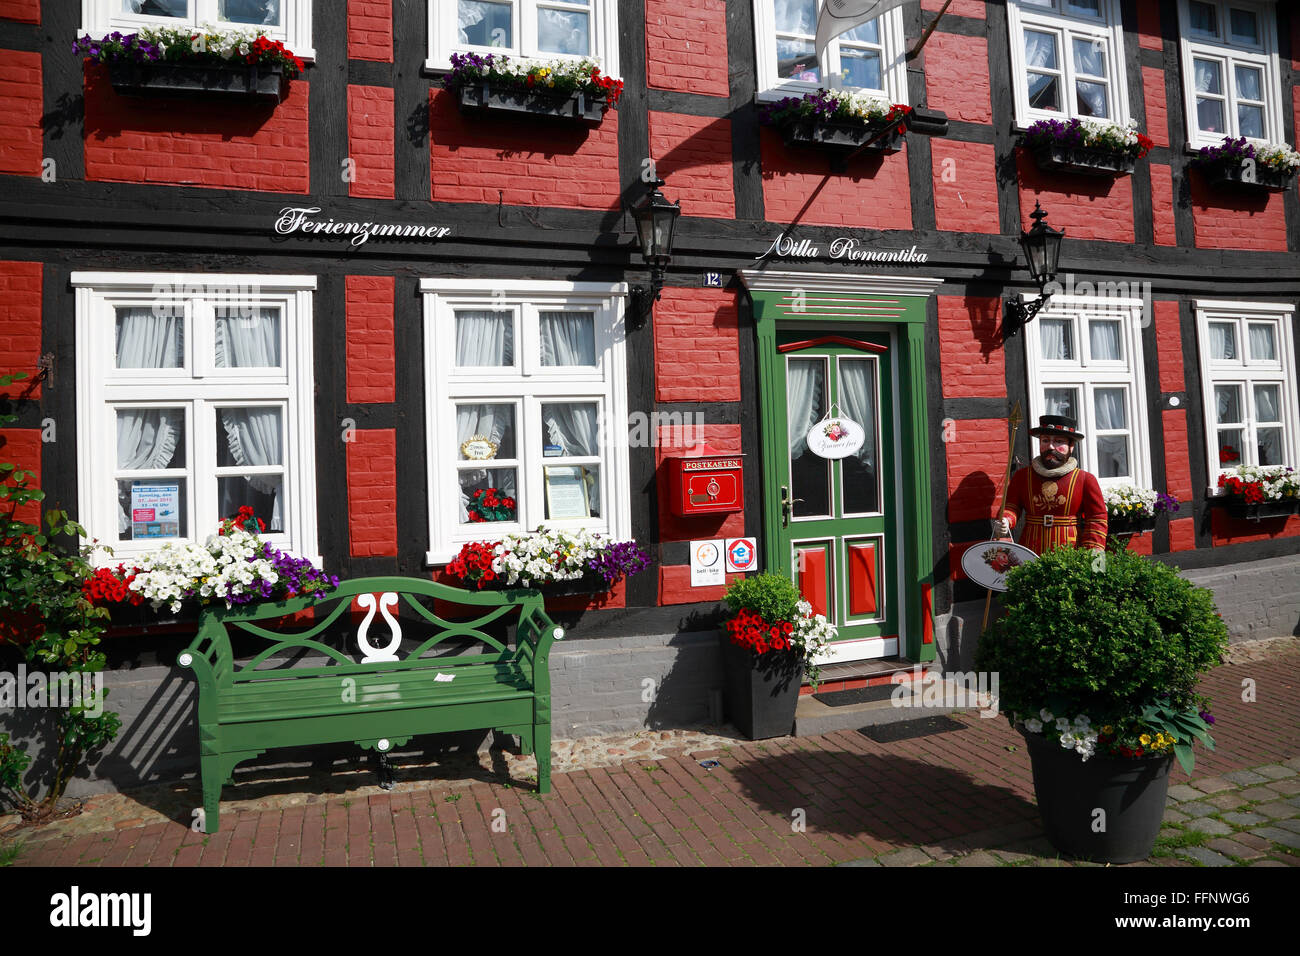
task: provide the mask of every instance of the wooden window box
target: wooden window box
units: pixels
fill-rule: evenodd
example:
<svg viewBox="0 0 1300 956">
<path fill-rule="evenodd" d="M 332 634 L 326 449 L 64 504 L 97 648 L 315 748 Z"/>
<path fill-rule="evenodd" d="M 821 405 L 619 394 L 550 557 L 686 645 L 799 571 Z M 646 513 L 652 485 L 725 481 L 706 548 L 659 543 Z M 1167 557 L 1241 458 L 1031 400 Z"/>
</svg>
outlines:
<svg viewBox="0 0 1300 956">
<path fill-rule="evenodd" d="M 1241 501 L 1227 500 L 1224 506 L 1229 516 L 1236 519 L 1255 521 L 1283 518 L 1297 514 L 1300 509 L 1300 499 L 1291 499 L 1278 501 L 1268 501 L 1256 504 L 1248 504 Z"/>
<path fill-rule="evenodd" d="M 1148 533 L 1155 529 L 1158 515 L 1140 516 L 1110 517 L 1108 521 L 1108 535 L 1123 536 Z"/>
<path fill-rule="evenodd" d="M 889 132 L 867 148 L 866 152 L 895 153 L 902 148 L 904 134 L 898 131 L 901 121 L 892 122 L 888 127 L 882 124 L 870 126 L 854 123 L 829 123 L 810 118 L 800 118 L 784 121 L 777 126 L 787 147 L 807 147 L 831 149 L 838 151 L 852 151 L 862 147 L 885 129 L 890 128 Z"/>
<path fill-rule="evenodd" d="M 1044 143 L 1033 147 L 1030 150 L 1039 169 L 1045 172 L 1061 172 L 1094 177 L 1113 177 L 1133 174 L 1138 158 L 1130 154 L 1094 147 L 1071 146 L 1063 144 Z"/>
<path fill-rule="evenodd" d="M 108 65 L 111 85 L 120 94 L 142 96 L 175 97 L 193 96 L 248 100 L 277 104 L 287 96 L 289 81 L 281 64 L 223 64 L 168 62 L 144 63 L 115 62 Z"/>
<path fill-rule="evenodd" d="M 607 105 L 606 98 L 593 98 L 580 91 L 556 94 L 548 91 L 493 87 L 485 82 L 460 86 L 457 92 L 459 106 L 463 112 L 492 112 L 506 116 L 520 113 L 571 121 L 596 127 L 602 122 Z"/>
<path fill-rule="evenodd" d="M 1257 163 L 1252 164 L 1243 162 L 1232 163 L 1195 164 L 1211 188 L 1240 192 L 1271 192 L 1288 190 L 1296 175 Z"/>
</svg>

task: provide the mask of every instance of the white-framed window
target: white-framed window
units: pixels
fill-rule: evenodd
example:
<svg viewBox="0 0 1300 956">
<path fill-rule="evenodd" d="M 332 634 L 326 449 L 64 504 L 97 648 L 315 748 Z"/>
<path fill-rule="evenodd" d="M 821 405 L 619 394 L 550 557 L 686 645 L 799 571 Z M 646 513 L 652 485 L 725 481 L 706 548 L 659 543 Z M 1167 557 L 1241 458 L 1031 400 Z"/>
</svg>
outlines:
<svg viewBox="0 0 1300 956">
<path fill-rule="evenodd" d="M 426 0 L 428 5 L 429 47 L 426 69 L 450 69 L 452 53 L 504 54 L 508 56 L 543 60 L 588 59 L 596 61 L 605 75 L 619 77 L 618 50 L 617 0 Z"/>
<path fill-rule="evenodd" d="M 1125 69 L 1123 34 L 1119 0 L 1006 0 L 1017 124 L 1026 127 L 1039 120 L 1089 119 L 1126 125 L 1130 117 Z"/>
<path fill-rule="evenodd" d="M 1225 136 L 1280 142 L 1284 139 L 1281 106 L 1280 69 L 1276 31 L 1276 11 L 1274 3 L 1254 0 L 1179 0 L 1180 29 L 1184 93 L 1190 146 L 1219 146 Z"/>
<path fill-rule="evenodd" d="M 1026 328 L 1025 336 L 1031 424 L 1047 413 L 1074 417 L 1085 437 L 1075 449 L 1081 467 L 1095 474 L 1103 488 L 1124 483 L 1150 488 L 1151 474 L 1141 335 L 1143 300 L 1106 296 L 1056 295 Z"/>
<path fill-rule="evenodd" d="M 421 283 L 424 301 L 426 407 L 431 565 L 450 561 L 466 541 L 499 539 L 505 533 L 535 530 L 540 525 L 587 529 L 624 538 L 631 537 L 627 439 L 626 365 L 623 320 L 626 284 L 424 279 Z M 510 499 L 515 505 L 492 520 L 474 520 L 474 493 L 492 490 L 498 500 Z"/>
<path fill-rule="evenodd" d="M 1218 476 L 1225 470 L 1243 465 L 1297 465 L 1300 461 L 1300 402 L 1297 398 L 1297 368 L 1292 324 L 1294 305 L 1199 300 L 1195 301 L 1210 492 L 1216 493 Z"/>
<path fill-rule="evenodd" d="M 265 538 L 278 547 L 319 563 L 316 516 L 312 344 L 312 304 L 315 276 L 75 272 L 70 277 L 76 293 L 78 517 L 91 538 L 114 549 L 117 560 L 130 559 L 168 541 L 200 542 L 217 531 L 220 520 L 249 505 L 266 526 Z"/>
<path fill-rule="evenodd" d="M 270 38 L 281 41 L 296 55 L 305 60 L 314 60 L 311 24 L 312 0 L 82 0 L 82 33 L 98 38 L 112 32 L 133 33 L 145 28 L 169 27 L 178 29 L 195 28 L 208 24 L 220 30 L 264 30 Z"/>
<path fill-rule="evenodd" d="M 802 94 L 835 85 L 843 88 L 876 92 L 896 103 L 907 104 L 906 60 L 902 10 L 896 8 L 831 40 L 823 57 L 814 49 L 818 12 L 825 0 L 754 0 L 754 12 L 758 94 L 762 100 Z"/>
</svg>

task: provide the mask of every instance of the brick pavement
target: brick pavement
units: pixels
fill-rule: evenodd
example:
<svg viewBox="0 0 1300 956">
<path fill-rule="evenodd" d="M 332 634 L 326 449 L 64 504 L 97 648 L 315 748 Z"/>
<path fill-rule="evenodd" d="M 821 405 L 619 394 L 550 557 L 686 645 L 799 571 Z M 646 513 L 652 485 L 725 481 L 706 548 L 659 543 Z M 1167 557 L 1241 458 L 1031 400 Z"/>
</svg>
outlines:
<svg viewBox="0 0 1300 956">
<path fill-rule="evenodd" d="M 117 821 L 113 831 L 64 833 L 59 824 L 24 832 L 14 866 L 104 866 L 715 865 L 1029 865 L 1061 863 L 1041 835 L 1024 741 L 1001 719 L 982 719 L 972 713 L 958 716 L 963 730 L 882 745 L 853 730 L 806 738 L 781 738 L 555 774 L 553 792 L 541 798 L 525 787 L 488 780 L 342 798 L 255 812 L 224 812 L 222 832 L 209 836 L 191 831 L 188 819 L 141 825 Z M 1300 860 L 1300 653 L 1220 667 L 1203 682 L 1217 716 L 1215 753 L 1199 748 L 1193 780 L 1174 765 L 1167 826 L 1151 863 L 1158 865 L 1296 865 Z"/>
</svg>

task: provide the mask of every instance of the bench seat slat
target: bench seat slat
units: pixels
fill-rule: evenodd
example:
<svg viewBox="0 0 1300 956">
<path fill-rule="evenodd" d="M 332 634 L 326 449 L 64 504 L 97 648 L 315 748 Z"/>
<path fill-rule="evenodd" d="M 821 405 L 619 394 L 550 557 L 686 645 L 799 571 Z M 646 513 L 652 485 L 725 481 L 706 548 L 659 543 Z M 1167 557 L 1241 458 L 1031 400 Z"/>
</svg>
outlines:
<svg viewBox="0 0 1300 956">
<path fill-rule="evenodd" d="M 510 688 L 499 685 L 486 685 L 478 690 L 462 690 L 456 693 L 425 692 L 421 693 L 400 693 L 397 699 L 378 698 L 367 700 L 361 697 L 346 709 L 339 708 L 336 693 L 333 698 L 314 701 L 299 701 L 289 705 L 266 704 L 223 713 L 218 720 L 219 725 L 250 723 L 287 719 L 391 711 L 414 710 L 468 703 L 529 699 L 535 696 L 530 688 Z"/>
<path fill-rule="evenodd" d="M 354 687 L 346 688 L 347 702 L 340 682 L 331 680 L 316 680 L 284 682 L 284 687 L 234 687 L 219 694 L 219 712 L 224 722 L 229 714 L 244 711 L 286 711 L 298 707 L 326 706 L 343 713 L 378 694 L 397 693 L 404 699 L 428 699 L 452 701 L 461 696 L 474 696 L 496 688 L 531 692 L 531 686 L 523 675 L 504 676 L 484 675 L 478 679 L 458 679 L 454 682 L 435 682 L 431 679 L 414 680 L 408 675 L 397 675 L 388 679 L 359 680 Z"/>
</svg>

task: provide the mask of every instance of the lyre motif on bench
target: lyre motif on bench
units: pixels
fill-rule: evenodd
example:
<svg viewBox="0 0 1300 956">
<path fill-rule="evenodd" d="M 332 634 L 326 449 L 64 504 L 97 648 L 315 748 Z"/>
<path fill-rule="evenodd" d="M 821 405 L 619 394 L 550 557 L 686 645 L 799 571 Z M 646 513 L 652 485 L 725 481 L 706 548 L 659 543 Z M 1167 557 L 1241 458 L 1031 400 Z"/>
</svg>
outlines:
<svg viewBox="0 0 1300 956">
<path fill-rule="evenodd" d="M 376 605 L 375 593 L 365 593 L 358 595 L 356 599 L 359 606 L 368 611 L 359 628 L 357 636 L 358 650 L 363 655 L 360 663 L 367 663 L 395 661 L 399 659 L 395 652 L 401 641 L 401 631 L 399 623 L 389 612 L 389 605 L 396 606 L 399 599 L 396 592 L 384 592 L 379 597 L 379 609 L 390 628 L 390 638 L 387 644 L 381 648 L 373 647 L 368 636 L 368 629 L 375 615 Z"/>
</svg>

